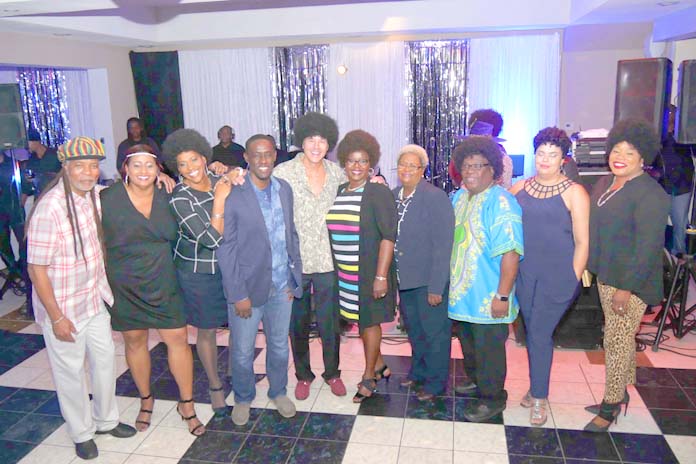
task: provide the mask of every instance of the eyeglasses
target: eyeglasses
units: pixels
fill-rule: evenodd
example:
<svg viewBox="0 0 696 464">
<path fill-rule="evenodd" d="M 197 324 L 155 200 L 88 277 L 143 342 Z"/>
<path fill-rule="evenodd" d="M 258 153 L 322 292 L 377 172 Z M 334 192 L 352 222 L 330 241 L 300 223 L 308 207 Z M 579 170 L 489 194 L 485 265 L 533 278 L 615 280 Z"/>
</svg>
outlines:
<svg viewBox="0 0 696 464">
<path fill-rule="evenodd" d="M 463 172 L 469 170 L 476 172 L 482 171 L 481 170 L 485 167 L 490 166 L 490 163 L 476 163 L 472 164 L 462 164 L 461 167 L 461 171 Z"/>
<path fill-rule="evenodd" d="M 370 161 L 367 159 L 347 159 L 345 163 L 346 166 L 354 166 L 358 165 L 362 167 L 369 165 Z"/>
<path fill-rule="evenodd" d="M 424 166 L 420 165 L 412 164 L 401 163 L 398 163 L 397 166 L 400 169 L 408 171 L 412 171 L 420 169 Z"/>
</svg>

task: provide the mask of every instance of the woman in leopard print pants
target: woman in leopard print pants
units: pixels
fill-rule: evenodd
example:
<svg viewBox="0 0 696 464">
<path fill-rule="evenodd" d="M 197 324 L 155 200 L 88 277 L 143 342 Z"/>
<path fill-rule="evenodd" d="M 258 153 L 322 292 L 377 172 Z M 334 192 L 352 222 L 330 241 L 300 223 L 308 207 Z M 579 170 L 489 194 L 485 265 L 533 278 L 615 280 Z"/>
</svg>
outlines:
<svg viewBox="0 0 696 464">
<path fill-rule="evenodd" d="M 662 251 L 670 199 L 656 181 L 643 171 L 643 166 L 652 164 L 660 147 L 657 135 L 648 123 L 636 120 L 618 121 L 608 135 L 607 144 L 608 162 L 613 175 L 606 176 L 595 187 L 591 198 L 589 270 L 597 276 L 601 303 L 605 318 L 604 346 L 605 352 L 605 392 L 601 405 L 586 408 L 598 415 L 585 427 L 586 431 L 598 432 L 607 430 L 616 419 L 623 403 L 628 404 L 627 385 L 635 382 L 635 336 L 647 304 L 658 304 L 663 296 L 662 273 Z"/>
</svg>

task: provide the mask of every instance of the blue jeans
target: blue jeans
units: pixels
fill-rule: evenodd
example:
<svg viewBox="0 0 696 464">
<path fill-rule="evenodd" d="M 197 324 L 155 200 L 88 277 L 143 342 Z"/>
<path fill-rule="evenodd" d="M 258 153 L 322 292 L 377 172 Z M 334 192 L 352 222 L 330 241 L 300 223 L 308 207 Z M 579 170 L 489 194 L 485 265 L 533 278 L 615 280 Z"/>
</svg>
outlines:
<svg viewBox="0 0 696 464">
<path fill-rule="evenodd" d="M 255 397 L 256 391 L 253 367 L 256 337 L 260 322 L 263 322 L 263 329 L 266 339 L 266 372 L 270 385 L 268 397 L 272 399 L 286 394 L 286 389 L 288 377 L 288 360 L 289 356 L 288 337 L 291 314 L 292 300 L 285 291 L 272 290 L 268 300 L 265 304 L 252 308 L 251 315 L 247 320 L 237 316 L 233 306 L 228 306 L 228 312 L 230 331 L 230 343 L 232 366 L 232 388 L 235 393 L 235 403 L 250 403 Z"/>
<path fill-rule="evenodd" d="M 688 220 L 688 213 L 691 196 L 690 192 L 685 194 L 671 196 L 671 208 L 670 215 L 673 226 L 672 245 L 672 254 L 686 253 L 686 228 Z"/>
</svg>

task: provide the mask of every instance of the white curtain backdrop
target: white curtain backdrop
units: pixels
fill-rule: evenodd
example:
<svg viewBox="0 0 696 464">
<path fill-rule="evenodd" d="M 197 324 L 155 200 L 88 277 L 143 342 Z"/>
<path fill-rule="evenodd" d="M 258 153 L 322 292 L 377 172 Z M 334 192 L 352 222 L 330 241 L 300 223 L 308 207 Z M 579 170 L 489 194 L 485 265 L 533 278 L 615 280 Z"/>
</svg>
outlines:
<svg viewBox="0 0 696 464">
<path fill-rule="evenodd" d="M 235 130 L 237 143 L 243 145 L 250 136 L 259 133 L 274 135 L 273 126 L 273 110 L 270 77 L 269 48 L 188 51 L 179 51 L 180 77 L 185 127 L 197 130 L 208 139 L 212 146 L 218 144 L 217 131 L 222 125 L 231 125 Z"/>
<path fill-rule="evenodd" d="M 68 119 L 70 123 L 70 137 L 82 136 L 97 137 L 92 112 L 90 90 L 87 70 L 63 70 L 65 77 L 66 94 L 68 114 Z"/>
<path fill-rule="evenodd" d="M 504 119 L 504 124 L 501 136 L 508 140 L 503 144 L 509 154 L 525 154 L 525 176 L 529 176 L 534 172 L 532 139 L 540 129 L 557 124 L 558 118 L 560 78 L 560 33 L 541 35 L 527 35 L 491 38 L 471 39 L 469 75 L 469 112 L 482 108 L 492 108 L 501 113 Z"/>
<path fill-rule="evenodd" d="M 352 129 L 363 129 L 376 137 L 381 147 L 380 170 L 391 186 L 397 185 L 396 157 L 400 148 L 408 142 L 408 104 L 405 92 L 406 88 L 405 75 L 405 53 L 404 42 L 395 42 L 331 44 L 330 49 L 329 66 L 327 76 L 327 87 L 328 113 L 337 120 L 341 137 Z M 349 70 L 343 75 L 337 74 L 338 65 L 345 65 Z"/>
</svg>

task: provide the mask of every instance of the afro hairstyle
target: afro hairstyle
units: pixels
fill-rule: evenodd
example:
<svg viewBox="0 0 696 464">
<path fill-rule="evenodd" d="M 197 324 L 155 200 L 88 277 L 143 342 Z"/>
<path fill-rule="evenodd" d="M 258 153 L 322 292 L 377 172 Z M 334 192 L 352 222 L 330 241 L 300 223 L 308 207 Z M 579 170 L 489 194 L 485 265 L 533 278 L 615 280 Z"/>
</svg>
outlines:
<svg viewBox="0 0 696 464">
<path fill-rule="evenodd" d="M 335 147 L 338 140 L 338 128 L 336 123 L 331 117 L 315 112 L 309 112 L 296 120 L 294 126 L 294 144 L 301 148 L 304 140 L 308 137 L 312 137 L 318 135 L 327 140 L 329 146 L 327 151 L 331 151 Z"/>
<path fill-rule="evenodd" d="M 380 146 L 376 138 L 372 135 L 365 131 L 358 129 L 347 133 L 338 145 L 337 152 L 337 157 L 341 167 L 345 167 L 346 162 L 349 155 L 357 151 L 362 151 L 366 152 L 370 161 L 370 167 L 374 168 L 378 163 L 381 155 Z"/>
<path fill-rule="evenodd" d="M 496 111 L 492 109 L 478 109 L 472 113 L 469 117 L 469 126 L 471 126 L 473 122 L 477 121 L 481 121 L 492 125 L 492 137 L 498 137 L 502 129 L 503 125 L 503 119 L 501 114 Z"/>
<path fill-rule="evenodd" d="M 617 122 L 609 132 L 606 143 L 606 152 L 608 156 L 616 145 L 622 142 L 626 142 L 634 147 L 639 153 L 643 160 L 645 165 L 651 165 L 654 161 L 661 147 L 660 140 L 652 125 L 645 121 L 638 119 L 625 119 Z"/>
<path fill-rule="evenodd" d="M 195 152 L 206 158 L 206 164 L 210 163 L 212 156 L 212 149 L 207 139 L 194 129 L 178 129 L 167 136 L 162 145 L 162 158 L 164 163 L 171 172 L 178 173 L 177 162 L 176 157 L 183 152 L 191 151 Z"/>
<path fill-rule="evenodd" d="M 455 148 L 452 157 L 456 169 L 461 177 L 461 166 L 464 160 L 475 155 L 480 155 L 486 158 L 488 162 L 494 171 L 494 179 L 498 180 L 502 174 L 503 170 L 503 160 L 501 151 L 497 143 L 487 136 L 468 136 Z"/>
</svg>

